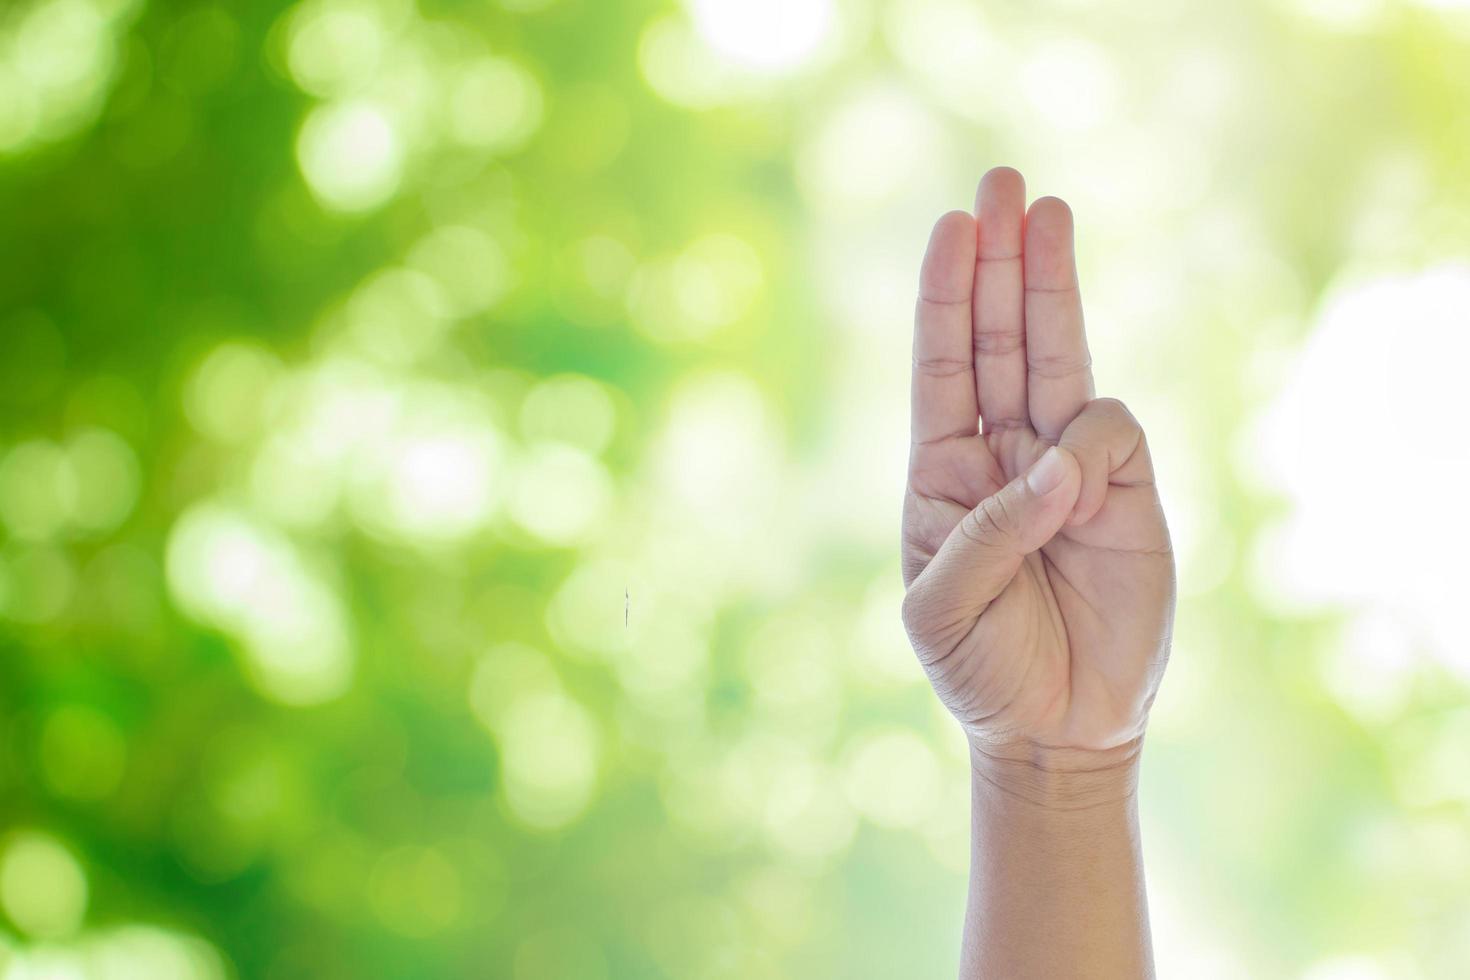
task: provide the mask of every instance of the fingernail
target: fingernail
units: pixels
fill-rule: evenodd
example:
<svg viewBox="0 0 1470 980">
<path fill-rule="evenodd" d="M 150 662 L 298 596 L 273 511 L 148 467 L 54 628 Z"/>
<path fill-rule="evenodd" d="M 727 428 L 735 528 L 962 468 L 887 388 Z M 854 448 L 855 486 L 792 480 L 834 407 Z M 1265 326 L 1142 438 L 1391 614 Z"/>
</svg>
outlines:
<svg viewBox="0 0 1470 980">
<path fill-rule="evenodd" d="M 1039 496 L 1044 496 L 1057 488 L 1065 478 L 1066 469 L 1059 450 L 1054 446 L 1046 451 L 1033 465 L 1026 475 L 1026 482 L 1031 491 Z"/>
</svg>

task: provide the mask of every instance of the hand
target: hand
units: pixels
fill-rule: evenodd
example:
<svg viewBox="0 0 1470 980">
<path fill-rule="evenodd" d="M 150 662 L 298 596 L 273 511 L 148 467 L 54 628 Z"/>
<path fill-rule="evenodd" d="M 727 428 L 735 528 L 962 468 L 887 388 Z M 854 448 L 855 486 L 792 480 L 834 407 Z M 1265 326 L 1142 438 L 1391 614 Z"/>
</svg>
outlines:
<svg viewBox="0 0 1470 980">
<path fill-rule="evenodd" d="M 976 215 L 951 211 L 935 225 L 922 268 L 914 344 L 911 453 L 903 519 L 904 623 L 937 694 L 963 725 L 977 751 L 1008 757 L 1043 750 L 1111 750 L 1137 743 L 1169 653 L 1175 592 L 1172 552 L 1144 433 L 1119 401 L 1095 398 L 1075 265 L 1071 211 L 1059 198 L 1040 198 L 1026 211 L 1024 181 L 1014 169 L 998 168 L 986 174 L 978 190 Z"/>
</svg>

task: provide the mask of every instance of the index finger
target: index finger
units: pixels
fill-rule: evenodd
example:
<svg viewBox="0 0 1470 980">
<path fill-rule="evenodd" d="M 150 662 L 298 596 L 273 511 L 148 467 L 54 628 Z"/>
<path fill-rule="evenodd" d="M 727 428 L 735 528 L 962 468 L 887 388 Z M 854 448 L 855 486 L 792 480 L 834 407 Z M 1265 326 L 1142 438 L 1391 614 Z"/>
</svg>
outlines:
<svg viewBox="0 0 1470 980">
<path fill-rule="evenodd" d="M 971 342 L 971 307 L 976 251 L 976 226 L 971 214 L 954 210 L 939 219 L 931 235 L 921 269 L 913 345 L 911 438 L 915 447 L 976 434 L 978 430 L 978 410 Z"/>
</svg>

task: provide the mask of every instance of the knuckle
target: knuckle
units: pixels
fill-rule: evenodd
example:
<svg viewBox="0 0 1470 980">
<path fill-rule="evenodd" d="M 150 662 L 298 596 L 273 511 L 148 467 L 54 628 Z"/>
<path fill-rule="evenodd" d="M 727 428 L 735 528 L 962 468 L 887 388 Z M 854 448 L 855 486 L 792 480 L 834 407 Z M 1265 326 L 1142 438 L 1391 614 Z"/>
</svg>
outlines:
<svg viewBox="0 0 1470 980">
<path fill-rule="evenodd" d="M 914 623 L 916 616 L 917 592 L 916 588 L 911 587 L 905 592 L 900 609 L 901 620 L 906 631 L 911 637 L 914 632 Z"/>
<path fill-rule="evenodd" d="M 1113 397 L 1099 397 L 1093 399 L 1088 406 L 1092 413 L 1107 418 L 1117 418 L 1132 417 L 1123 401 Z"/>
<path fill-rule="evenodd" d="M 986 512 L 991 515 L 993 523 L 998 531 L 1004 533 L 1016 527 L 1015 515 L 1005 493 L 996 493 L 986 500 Z"/>
<path fill-rule="evenodd" d="M 1035 354 L 1028 353 L 1027 365 L 1029 373 L 1039 378 L 1050 380 L 1061 380 L 1090 371 L 1092 364 L 1090 354 L 1077 353 Z"/>
<path fill-rule="evenodd" d="M 1020 351 L 1024 346 L 1024 336 L 1020 330 L 1000 329 L 977 330 L 973 335 L 972 344 L 975 355 L 1004 355 Z"/>
<path fill-rule="evenodd" d="M 1007 502 L 1003 493 L 997 493 L 987 498 L 961 522 L 961 527 L 967 538 L 980 545 L 992 546 L 1009 537 L 1015 527 L 1013 508 Z"/>
<path fill-rule="evenodd" d="M 916 584 L 906 591 L 900 609 L 901 620 L 910 641 L 916 645 L 927 630 L 926 620 L 930 619 L 927 610 L 931 604 L 925 597 L 925 590 Z"/>
<path fill-rule="evenodd" d="M 1122 424 L 1131 429 L 1139 429 L 1139 424 L 1135 416 L 1125 403 L 1119 399 L 1111 397 L 1097 398 L 1092 404 L 1098 405 L 1105 416 Z"/>
<path fill-rule="evenodd" d="M 1141 438 L 1142 430 L 1136 418 L 1121 400 L 1110 397 L 1092 399 L 1064 434 L 1062 444 L 1076 453 L 1083 454 L 1113 446 L 1121 441 Z"/>
<path fill-rule="evenodd" d="M 984 544 L 990 535 L 988 530 L 989 520 L 978 509 L 966 515 L 959 523 L 958 530 L 968 541 L 977 544 Z"/>
<path fill-rule="evenodd" d="M 945 378 L 963 374 L 973 370 L 973 364 L 968 360 L 936 356 L 914 356 L 913 361 L 913 366 L 916 372 L 923 376 L 933 378 Z"/>
</svg>

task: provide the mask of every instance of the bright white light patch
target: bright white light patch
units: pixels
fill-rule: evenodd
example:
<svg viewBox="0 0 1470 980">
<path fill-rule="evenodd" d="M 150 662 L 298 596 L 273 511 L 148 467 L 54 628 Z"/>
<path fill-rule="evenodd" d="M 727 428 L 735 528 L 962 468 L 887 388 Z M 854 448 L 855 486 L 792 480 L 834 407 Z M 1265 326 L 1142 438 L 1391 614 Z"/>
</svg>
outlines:
<svg viewBox="0 0 1470 980">
<path fill-rule="evenodd" d="M 1050 125 L 1073 130 L 1088 130 L 1104 124 L 1112 117 L 1116 101 L 1117 72 L 1102 50 L 1093 44 L 1075 39 L 1048 41 L 1036 50 L 1024 64 L 1021 81 L 1024 93 L 1032 106 Z"/>
<path fill-rule="evenodd" d="M 817 52 L 832 30 L 834 10 L 831 0 L 691 0 L 689 5 L 696 31 L 708 46 L 718 53 L 748 69 L 775 74 L 788 71 L 806 62 Z"/>
<path fill-rule="evenodd" d="M 1410 696 L 1416 666 L 1409 632 L 1404 625 L 1381 613 L 1370 612 L 1358 616 L 1348 624 L 1342 641 L 1326 657 L 1321 668 L 1325 685 L 1339 703 L 1360 719 L 1371 724 L 1383 724 L 1397 717 Z"/>
<path fill-rule="evenodd" d="M 549 632 L 563 648 L 573 653 L 611 653 L 623 651 L 626 645 L 624 590 L 630 587 L 630 569 L 616 561 L 592 560 L 579 565 L 557 590 L 548 604 L 546 617 Z M 641 589 L 635 589 L 640 595 L 638 609 L 628 617 L 642 615 Z"/>
<path fill-rule="evenodd" d="M 920 685 L 923 681 L 923 673 L 911 650 L 909 640 L 903 627 L 900 609 L 904 593 L 898 575 L 886 569 L 884 574 L 870 586 L 855 625 L 850 643 L 854 654 L 849 660 L 854 679 L 861 684 L 877 687 L 888 685 L 899 687 Z"/>
<path fill-rule="evenodd" d="M 930 748 L 912 732 L 896 729 L 864 737 L 852 751 L 847 764 L 846 779 L 847 794 L 854 807 L 872 822 L 881 826 L 896 828 L 916 827 L 933 812 L 938 786 L 938 768 Z"/>
<path fill-rule="evenodd" d="M 941 170 L 951 155 L 943 132 L 930 111 L 923 104 L 901 88 L 882 82 L 870 84 L 850 93 L 842 103 L 824 115 L 820 128 L 798 151 L 797 176 L 807 198 L 836 214 L 846 214 L 854 208 L 869 208 L 902 192 L 913 192 L 936 183 L 942 185 Z"/>
<path fill-rule="evenodd" d="M 836 785 L 834 772 L 816 758 L 811 748 L 792 738 L 765 731 L 751 732 L 718 753 L 712 785 L 703 792 L 716 803 L 722 813 L 705 815 L 728 825 L 724 835 L 758 826 L 779 848 L 795 856 L 810 859 L 831 858 L 850 846 L 856 827 L 854 814 Z"/>
<path fill-rule="evenodd" d="M 488 494 L 491 478 L 487 449 L 474 439 L 452 434 L 404 440 L 394 450 L 391 470 L 384 484 L 386 512 L 394 524 L 414 535 L 455 537 L 482 523 L 488 512 Z"/>
<path fill-rule="evenodd" d="M 347 616 L 336 593 L 306 565 L 290 542 L 276 530 L 238 512 L 212 503 L 190 507 L 173 527 L 167 546 L 167 576 L 171 593 L 184 611 L 200 622 L 221 630 L 240 643 L 250 675 L 263 693 L 285 704 L 300 705 L 322 702 L 340 695 L 351 681 L 352 663 Z"/>
<path fill-rule="evenodd" d="M 210 944 L 196 936 L 148 925 L 128 925 L 94 935 L 86 945 L 88 960 L 95 972 L 90 975 L 107 980 L 222 980 L 228 975 L 218 952 Z"/>
<path fill-rule="evenodd" d="M 320 97 L 339 95 L 364 84 L 378 67 L 387 43 L 380 5 L 358 0 L 321 0 L 300 5 L 291 15 L 287 41 L 287 60 L 292 77 L 303 90 Z"/>
<path fill-rule="evenodd" d="M 503 248 L 488 234 L 476 228 L 465 226 L 445 226 L 437 229 L 421 240 L 410 251 L 407 264 L 427 276 L 440 287 L 452 315 L 461 317 L 483 312 L 501 299 L 510 285 L 510 261 Z"/>
<path fill-rule="evenodd" d="M 420 389 L 405 395 L 404 412 L 393 430 L 359 448 L 351 500 L 354 516 L 368 529 L 383 536 L 425 543 L 450 541 L 468 536 L 486 525 L 500 500 L 499 464 L 501 455 L 498 435 L 478 413 L 449 394 Z"/>
<path fill-rule="evenodd" d="M 739 237 L 716 232 L 695 240 L 674 258 L 652 262 L 637 271 L 629 288 L 628 307 L 636 326 L 655 339 L 663 341 L 699 341 L 735 323 L 749 311 L 765 285 L 763 267 L 757 252 Z"/>
<path fill-rule="evenodd" d="M 1410 277 L 1384 279 L 1335 290 L 1282 397 L 1260 422 L 1258 445 L 1295 507 L 1289 519 L 1258 543 L 1257 565 L 1264 598 L 1288 606 L 1340 605 L 1386 614 L 1408 628 L 1418 643 L 1470 678 L 1461 611 L 1468 575 L 1448 543 L 1470 538 L 1470 508 L 1465 507 L 1465 487 L 1470 484 L 1470 455 L 1452 438 L 1453 423 L 1464 416 L 1464 366 L 1470 359 L 1470 267 L 1453 264 Z"/>
<path fill-rule="evenodd" d="M 375 106 L 359 102 L 317 106 L 306 118 L 297 141 L 297 156 L 302 173 L 315 196 L 327 207 L 343 211 L 362 211 L 378 206 L 391 197 L 397 189 L 401 177 L 402 153 L 399 138 L 387 116 Z"/>
<path fill-rule="evenodd" d="M 259 508 L 279 524 L 304 527 L 318 525 L 343 509 L 358 526 L 380 538 L 413 545 L 437 545 L 467 537 L 485 528 L 501 500 L 501 441 L 486 400 L 473 390 L 391 374 L 368 362 L 335 357 L 282 379 L 274 400 L 274 426 L 254 460 L 250 491 Z M 359 294 L 348 307 L 347 326 L 354 341 L 373 344 L 385 357 L 412 357 L 416 352 L 406 334 L 373 327 L 392 314 L 392 306 L 377 310 Z M 433 306 L 441 295 L 426 278 L 399 270 L 376 280 L 405 311 L 421 301 Z"/>
<path fill-rule="evenodd" d="M 564 545 L 574 543 L 586 535 L 605 514 L 611 495 L 611 484 L 606 472 L 598 461 L 584 452 L 564 445 L 545 444 L 531 450 L 518 468 L 515 487 L 508 505 L 513 518 L 531 533 L 550 543 Z"/>
<path fill-rule="evenodd" d="M 409 364 L 431 353 L 443 339 L 449 314 L 449 302 L 438 282 L 424 272 L 398 267 L 390 267 L 371 276 L 354 291 L 345 308 L 344 323 L 349 336 L 358 348 L 383 363 L 393 365 Z"/>
<path fill-rule="evenodd" d="M 1404 975 L 1395 970 L 1391 971 L 1380 962 L 1367 956 L 1341 956 L 1315 962 L 1303 975 L 1302 980 L 1389 980 L 1393 977 Z"/>
<path fill-rule="evenodd" d="M 32 143 L 65 138 L 94 120 L 117 74 L 118 39 L 133 14 L 133 3 L 99 3 L 86 0 L 41 0 L 27 4 L 7 4 L 0 26 L 0 136 L 0 153 L 23 151 Z"/>
<path fill-rule="evenodd" d="M 746 376 L 731 371 L 697 376 L 682 383 L 673 394 L 666 427 L 655 445 L 655 484 L 675 508 L 697 516 L 711 528 L 742 535 L 754 517 L 774 500 L 780 485 L 779 433 L 773 412 L 759 388 Z"/>
<path fill-rule="evenodd" d="M 523 146 L 540 126 L 543 113 L 543 98 L 540 85 L 523 67 L 506 59 L 487 57 L 474 62 L 465 69 L 449 94 L 448 123 L 450 134 L 460 143 L 497 152 L 510 152 Z"/>
<path fill-rule="evenodd" d="M 508 804 L 517 817 L 527 824 L 544 827 L 560 827 L 576 819 L 591 800 L 597 776 L 598 736 L 591 715 L 576 701 L 559 691 L 553 690 L 528 694 L 514 700 L 506 709 L 496 727 Z"/>
<path fill-rule="evenodd" d="M 962 116 L 989 125 L 994 123 L 996 97 L 1006 97 L 1011 85 L 993 81 L 1005 78 L 1009 48 L 998 43 L 993 32 L 987 27 L 981 5 L 965 0 L 910 0 L 888 6 L 885 28 L 887 39 L 906 69 L 925 81 L 929 97 Z"/>
<path fill-rule="evenodd" d="M 726 789 L 732 800 L 743 795 L 760 807 L 754 816 L 774 844 L 791 854 L 809 859 L 834 856 L 849 846 L 856 828 L 853 814 L 836 789 L 830 770 L 816 763 L 797 742 L 773 741 L 765 751 L 746 761 L 746 766 L 765 766 L 766 772 L 726 773 Z"/>
<path fill-rule="evenodd" d="M 1434 10 L 1449 13 L 1457 13 L 1470 10 L 1470 0 L 1417 0 L 1421 5 Z"/>
<path fill-rule="evenodd" d="M 540 382 L 528 392 L 521 406 L 520 421 L 523 434 L 529 439 L 562 442 L 579 447 L 591 453 L 601 453 L 607 446 L 615 428 L 615 408 L 607 389 L 595 379 L 573 374 L 552 376 Z"/>
<path fill-rule="evenodd" d="M 719 59 L 711 58 L 705 44 L 693 35 L 692 27 L 682 18 L 672 14 L 652 19 L 645 28 L 639 40 L 638 59 L 641 72 L 651 88 L 667 101 L 690 108 L 704 108 L 730 100 L 737 89 L 734 76 L 739 72 Z"/>
<path fill-rule="evenodd" d="M 1371 28 L 1383 12 L 1384 5 L 1382 0 L 1296 0 L 1295 6 L 1305 16 L 1324 25 L 1341 30 L 1361 30 Z M 1433 5 L 1437 0 L 1420 0 L 1427 5 Z"/>
<path fill-rule="evenodd" d="M 762 288 L 764 276 L 761 261 L 754 249 L 740 238 L 726 234 L 710 234 L 697 239 L 676 259 L 674 265 L 675 287 L 679 307 L 710 330 L 732 323 L 746 312 Z"/>
</svg>

